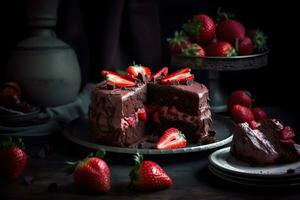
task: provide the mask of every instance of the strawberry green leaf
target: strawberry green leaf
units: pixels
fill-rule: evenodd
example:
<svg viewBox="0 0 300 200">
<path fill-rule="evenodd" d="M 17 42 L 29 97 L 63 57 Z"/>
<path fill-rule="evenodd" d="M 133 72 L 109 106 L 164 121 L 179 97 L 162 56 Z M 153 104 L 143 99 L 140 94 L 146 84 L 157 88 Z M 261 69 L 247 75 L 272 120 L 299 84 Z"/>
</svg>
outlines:
<svg viewBox="0 0 300 200">
<path fill-rule="evenodd" d="M 101 149 L 102 150 L 98 150 L 95 155 L 95 157 L 103 158 L 106 154 L 106 151 Z"/>
<path fill-rule="evenodd" d="M 63 170 L 64 172 L 68 174 L 72 174 L 74 171 L 76 167 L 80 161 L 79 162 L 77 161 L 73 162 L 71 161 L 67 161 Z"/>
</svg>

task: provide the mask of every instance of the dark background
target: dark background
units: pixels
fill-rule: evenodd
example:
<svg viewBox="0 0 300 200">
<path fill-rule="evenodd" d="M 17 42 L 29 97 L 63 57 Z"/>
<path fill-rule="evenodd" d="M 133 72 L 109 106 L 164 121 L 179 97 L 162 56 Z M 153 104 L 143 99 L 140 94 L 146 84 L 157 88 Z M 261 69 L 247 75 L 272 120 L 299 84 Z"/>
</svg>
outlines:
<svg viewBox="0 0 300 200">
<path fill-rule="evenodd" d="M 256 97 L 258 105 L 269 106 L 282 106 L 288 108 L 296 116 L 296 111 L 299 100 L 298 93 L 298 55 L 297 47 L 299 43 L 298 34 L 297 7 L 295 1 L 262 1 L 256 0 L 252 1 L 226 0 L 166 0 L 162 1 L 140 0 L 122 0 L 114 1 L 110 0 L 100 1 L 66 0 L 61 0 L 59 8 L 56 31 L 58 36 L 74 48 L 78 56 L 82 70 L 83 82 L 91 81 L 96 82 L 100 80 L 100 69 L 105 68 L 114 69 L 118 68 L 125 69 L 133 60 L 156 69 L 163 65 L 169 65 L 170 55 L 165 38 L 172 36 L 174 31 L 179 29 L 184 22 L 194 14 L 205 13 L 213 17 L 216 16 L 217 7 L 221 6 L 225 10 L 236 13 L 240 21 L 248 27 L 260 27 L 268 36 L 268 45 L 270 50 L 269 65 L 263 68 L 251 71 L 225 72 L 222 77 L 222 83 L 229 92 L 235 89 L 240 88 L 249 89 Z M 5 64 L 15 44 L 29 35 L 26 10 L 27 1 L 11 0 L 2 2 L 1 8 L 1 44 L 2 50 L 0 55 L 1 83 L 5 80 L 4 70 Z M 199 74 L 198 80 L 204 79 L 205 72 Z"/>
</svg>

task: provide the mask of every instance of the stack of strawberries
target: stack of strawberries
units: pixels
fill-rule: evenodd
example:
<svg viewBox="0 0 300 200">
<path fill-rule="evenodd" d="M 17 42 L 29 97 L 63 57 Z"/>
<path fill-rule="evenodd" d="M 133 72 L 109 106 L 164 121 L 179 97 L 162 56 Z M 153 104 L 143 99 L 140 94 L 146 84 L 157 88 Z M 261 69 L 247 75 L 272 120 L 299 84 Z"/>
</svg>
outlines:
<svg viewBox="0 0 300 200">
<path fill-rule="evenodd" d="M 176 31 L 173 38 L 168 38 L 169 46 L 171 53 L 173 54 L 196 57 L 209 56 L 228 57 L 240 55 L 246 55 L 263 52 L 267 50 L 266 43 L 266 37 L 263 32 L 257 29 L 246 29 L 242 23 L 234 19 L 231 19 L 234 15 L 222 12 L 218 9 L 218 19 L 216 23 L 211 17 L 204 14 L 199 14 L 195 16 L 182 26 L 182 30 L 178 32 Z"/>
</svg>

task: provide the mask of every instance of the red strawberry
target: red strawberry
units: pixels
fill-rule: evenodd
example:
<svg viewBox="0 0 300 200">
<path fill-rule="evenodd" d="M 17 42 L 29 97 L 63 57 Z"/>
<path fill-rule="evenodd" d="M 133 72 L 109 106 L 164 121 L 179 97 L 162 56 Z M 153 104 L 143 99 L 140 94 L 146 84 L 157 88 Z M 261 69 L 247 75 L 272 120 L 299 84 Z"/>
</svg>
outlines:
<svg viewBox="0 0 300 200">
<path fill-rule="evenodd" d="M 174 128 L 171 128 L 167 129 L 157 143 L 156 146 L 157 149 L 168 149 L 181 148 L 186 147 L 187 142 L 185 136 L 178 129 Z"/>
<path fill-rule="evenodd" d="M 239 39 L 238 42 L 238 55 L 248 55 L 252 53 L 253 51 L 253 44 L 250 38 L 248 37 L 244 37 L 243 39 Z"/>
<path fill-rule="evenodd" d="M 255 121 L 251 121 L 250 120 L 249 125 L 252 129 L 256 129 L 261 125 Z"/>
<path fill-rule="evenodd" d="M 196 43 L 194 44 L 188 45 L 188 46 L 182 49 L 182 53 L 181 54 L 185 56 L 198 57 L 205 56 L 205 52 L 203 48 L 197 44 Z"/>
<path fill-rule="evenodd" d="M 161 83 L 166 84 L 178 84 L 176 83 L 184 84 L 188 84 L 189 82 L 194 80 L 194 75 L 189 72 L 192 71 L 188 68 L 184 68 L 184 69 L 179 70 L 168 75 L 163 78 L 162 77 Z"/>
<path fill-rule="evenodd" d="M 18 83 L 11 81 L 5 83 L 3 88 L 0 92 L 0 101 L 4 102 L 11 101 L 9 100 L 13 97 L 17 97 L 18 99 L 21 98 L 21 89 Z"/>
<path fill-rule="evenodd" d="M 110 189 L 110 171 L 108 166 L 105 161 L 98 157 L 103 157 L 103 153 L 105 152 L 97 152 L 95 157 L 88 157 L 81 161 L 75 162 L 67 162 L 67 165 L 65 169 L 65 172 L 69 173 L 73 173 L 74 180 L 77 185 L 86 190 L 91 192 L 102 193 L 108 192 Z"/>
<path fill-rule="evenodd" d="M 121 75 L 114 72 L 104 70 L 103 69 L 102 74 L 106 80 L 107 85 L 112 85 L 118 87 L 126 87 L 130 88 L 131 87 L 135 87 L 136 85 L 136 83 L 132 80 L 128 78 L 127 79 L 125 75 Z"/>
<path fill-rule="evenodd" d="M 134 64 L 134 65 L 128 67 L 128 73 L 132 76 L 136 78 L 140 78 L 143 82 L 144 81 L 150 80 L 151 76 L 151 72 L 150 68 L 140 65 L 138 65 Z"/>
<path fill-rule="evenodd" d="M 23 172 L 27 165 L 27 161 L 28 159 L 27 155 L 22 149 L 23 144 L 21 139 L 18 140 L 18 142 L 14 143 L 11 137 L 7 137 L 6 139 L 5 137 L 1 143 L 0 150 L 0 176 L 8 180 L 14 180 L 18 178 Z"/>
<path fill-rule="evenodd" d="M 254 117 L 252 112 L 249 108 L 239 105 L 233 105 L 231 109 L 231 116 L 236 123 L 248 122 L 249 124 L 252 121 L 254 121 Z"/>
<path fill-rule="evenodd" d="M 190 20 L 185 24 L 183 25 L 183 29 L 196 43 L 201 44 L 206 44 L 212 41 L 215 35 L 215 25 L 213 21 L 209 16 L 202 14 L 198 15 L 195 15 L 192 20 Z"/>
<path fill-rule="evenodd" d="M 188 40 L 188 37 L 181 31 L 182 32 L 178 32 L 176 31 L 173 38 L 168 38 L 167 40 L 169 43 L 169 47 L 172 54 L 179 54 L 181 53 L 183 48 L 185 48 L 192 43 Z"/>
<path fill-rule="evenodd" d="M 135 167 L 133 169 L 130 173 L 130 180 L 131 178 L 130 187 L 132 188 L 141 191 L 151 191 L 169 188 L 172 184 L 172 180 L 171 179 L 166 173 L 157 163 L 150 161 L 143 161 L 143 159 L 142 155 L 138 154 L 134 156 L 135 163 Z"/>
<path fill-rule="evenodd" d="M 232 92 L 229 98 L 229 107 L 231 107 L 236 104 L 238 104 L 247 107 L 251 107 L 251 106 L 253 102 L 252 98 L 251 93 L 245 90 L 237 90 L 233 92 Z"/>
<path fill-rule="evenodd" d="M 236 52 L 232 45 L 230 43 L 223 41 L 217 41 L 217 42 L 209 44 L 206 49 L 206 54 L 209 56 L 214 56 L 227 57 L 236 56 Z"/>
<path fill-rule="evenodd" d="M 223 40 L 232 44 L 235 44 L 236 39 L 243 39 L 245 36 L 245 29 L 243 25 L 239 22 L 235 20 L 231 19 L 227 19 L 218 23 L 217 30 L 217 35 L 219 39 Z"/>
<path fill-rule="evenodd" d="M 259 121 L 260 120 L 267 119 L 267 115 L 265 111 L 261 108 L 257 107 L 253 108 L 252 107 L 252 112 L 255 118 L 255 120 Z"/>
<path fill-rule="evenodd" d="M 168 67 L 163 67 L 163 68 L 154 74 L 151 79 L 152 80 L 156 81 L 161 79 L 167 75 L 168 73 Z"/>
<path fill-rule="evenodd" d="M 145 109 L 146 108 L 140 108 L 138 111 L 138 117 L 143 121 L 147 121 L 148 120 L 147 113 Z"/>
<path fill-rule="evenodd" d="M 257 29 L 249 29 L 246 34 L 252 41 L 254 48 L 255 51 L 258 52 L 263 52 L 267 50 L 267 45 L 266 47 L 267 39 L 267 38 L 265 34 L 261 31 Z"/>
<path fill-rule="evenodd" d="M 282 140 L 286 140 L 291 139 L 296 136 L 295 135 L 295 134 L 292 128 L 288 126 L 286 126 L 281 132 L 280 137 Z"/>
</svg>

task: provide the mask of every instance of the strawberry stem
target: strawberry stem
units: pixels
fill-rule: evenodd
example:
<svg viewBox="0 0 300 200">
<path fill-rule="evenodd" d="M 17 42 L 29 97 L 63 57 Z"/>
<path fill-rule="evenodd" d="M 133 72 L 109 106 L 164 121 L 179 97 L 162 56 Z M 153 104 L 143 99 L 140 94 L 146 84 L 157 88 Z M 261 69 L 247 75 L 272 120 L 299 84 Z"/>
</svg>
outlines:
<svg viewBox="0 0 300 200">
<path fill-rule="evenodd" d="M 95 155 L 95 157 L 104 158 L 105 154 L 106 156 L 106 151 L 102 149 L 100 150 L 98 150 Z"/>
<path fill-rule="evenodd" d="M 12 137 L 10 136 L 6 137 L 7 136 L 3 137 L 3 138 L 0 143 L 0 148 L 4 148 L 9 147 L 16 146 L 22 149 L 25 149 L 24 144 L 21 138 L 16 138 L 18 139 L 14 141 Z"/>
</svg>

